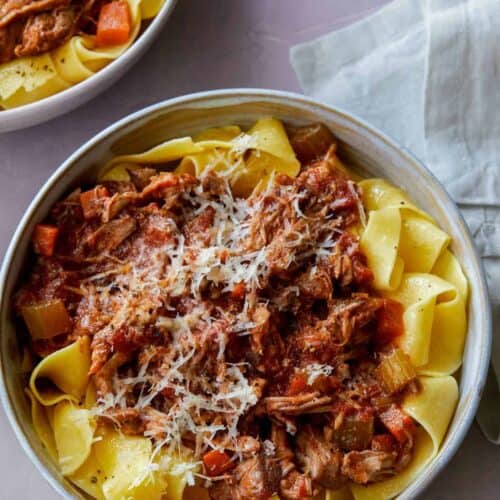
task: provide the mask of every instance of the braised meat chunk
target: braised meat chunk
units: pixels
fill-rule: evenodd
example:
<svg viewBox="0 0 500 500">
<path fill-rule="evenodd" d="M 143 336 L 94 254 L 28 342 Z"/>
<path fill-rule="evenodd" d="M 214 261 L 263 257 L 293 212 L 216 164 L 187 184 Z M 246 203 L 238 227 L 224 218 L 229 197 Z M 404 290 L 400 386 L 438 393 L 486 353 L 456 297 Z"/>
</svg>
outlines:
<svg viewBox="0 0 500 500">
<path fill-rule="evenodd" d="M 11 60 L 17 57 L 32 56 L 42 54 L 60 46 L 79 30 L 79 20 L 85 1 L 55 0 L 6 0 L 0 4 L 0 64 Z"/>
<path fill-rule="evenodd" d="M 0 29 L 0 64 L 4 63 L 9 61 L 15 57 L 15 49 L 17 45 L 17 41 L 23 29 L 23 24 L 18 22 L 14 22 Z"/>
<path fill-rule="evenodd" d="M 329 129 L 324 125 L 319 123 L 301 127 L 289 127 L 289 135 L 291 144 L 298 158 L 302 164 L 307 164 L 324 156 L 331 146 L 336 146 L 335 138 Z"/>
<path fill-rule="evenodd" d="M 280 473 L 280 468 L 276 461 L 267 457 L 262 453 L 252 458 L 249 458 L 241 462 L 233 471 L 227 480 L 215 483 L 210 490 L 210 496 L 215 500 L 225 499 L 230 500 L 244 500 L 249 499 L 266 500 L 279 491 Z"/>
<path fill-rule="evenodd" d="M 60 7 L 64 7 L 70 5 L 70 0 L 4 0 L 0 6 L 0 29 L 19 19 L 24 19 L 42 12 L 51 11 Z"/>
<path fill-rule="evenodd" d="M 323 487 L 333 489 L 338 489 L 345 481 L 345 477 L 341 474 L 341 469 L 343 456 L 339 449 L 335 447 L 334 443 L 328 442 L 319 430 L 313 428 L 310 424 L 302 428 L 296 437 L 297 451 L 296 453 L 298 462 L 303 470 L 315 481 Z"/>
<path fill-rule="evenodd" d="M 51 11 L 38 14 L 29 18 L 23 30 L 21 40 L 15 49 L 15 54 L 19 57 L 37 55 L 51 50 L 61 45 L 73 35 L 76 29 L 76 22 L 78 18 L 78 12 L 73 8 L 64 8 Z"/>
<path fill-rule="evenodd" d="M 351 451 L 344 456 L 342 467 L 342 473 L 352 480 L 360 484 L 365 484 L 386 479 L 394 474 L 396 465 L 396 454 L 382 451 L 377 451 L 366 450 L 362 451 Z"/>
</svg>

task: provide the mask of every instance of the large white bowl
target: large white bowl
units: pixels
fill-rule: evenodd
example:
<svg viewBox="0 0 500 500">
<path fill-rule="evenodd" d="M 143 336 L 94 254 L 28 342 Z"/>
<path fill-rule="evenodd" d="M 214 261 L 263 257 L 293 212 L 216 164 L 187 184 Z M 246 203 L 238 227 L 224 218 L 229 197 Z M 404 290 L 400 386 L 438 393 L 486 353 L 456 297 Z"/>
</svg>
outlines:
<svg viewBox="0 0 500 500">
<path fill-rule="evenodd" d="M 30 238 L 34 225 L 44 219 L 53 203 L 80 183 L 94 180 L 99 167 L 114 155 L 142 151 L 168 138 L 192 133 L 207 127 L 233 123 L 249 125 L 260 117 L 268 115 L 296 124 L 321 121 L 327 125 L 340 140 L 340 154 L 362 174 L 380 176 L 405 189 L 417 204 L 433 215 L 443 229 L 453 237 L 452 249 L 462 265 L 470 281 L 469 325 L 460 380 L 460 397 L 457 409 L 438 455 L 399 497 L 405 499 L 412 498 L 422 492 L 455 453 L 473 420 L 485 380 L 490 355 L 491 333 L 490 309 L 483 271 L 469 232 L 457 208 L 434 176 L 406 150 L 362 121 L 342 111 L 328 107 L 298 95 L 276 91 L 243 89 L 206 92 L 173 99 L 152 106 L 131 115 L 109 127 L 84 145 L 57 169 L 32 202 L 17 229 L 7 252 L 0 275 L 0 355 L 2 379 L 0 386 L 0 396 L 13 428 L 21 444 L 30 458 L 44 476 L 60 494 L 67 498 L 81 495 L 60 473 L 56 465 L 52 463 L 34 432 L 25 395 L 15 328 L 11 321 L 10 297 L 25 266 Z"/>
<path fill-rule="evenodd" d="M 0 110 L 0 133 L 22 129 L 39 124 L 66 113 L 88 101 L 105 90 L 118 80 L 145 52 L 159 34 L 178 0 L 165 0 L 158 14 L 150 21 L 148 26 L 124 53 L 105 67 L 87 79 L 63 91 L 41 100 L 20 107 L 7 110 Z"/>
</svg>

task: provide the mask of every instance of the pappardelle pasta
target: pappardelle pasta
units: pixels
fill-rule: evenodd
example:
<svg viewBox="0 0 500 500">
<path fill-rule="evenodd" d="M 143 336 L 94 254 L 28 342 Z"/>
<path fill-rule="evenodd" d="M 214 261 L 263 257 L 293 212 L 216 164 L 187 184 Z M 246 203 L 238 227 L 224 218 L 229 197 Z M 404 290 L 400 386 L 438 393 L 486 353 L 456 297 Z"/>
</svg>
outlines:
<svg viewBox="0 0 500 500">
<path fill-rule="evenodd" d="M 37 101 L 64 90 L 90 77 L 119 56 L 134 42 L 147 20 L 153 18 L 159 12 L 164 0 L 3 0 L 0 4 L 0 109 L 9 109 Z"/>
<path fill-rule="evenodd" d="M 449 247 L 450 238 L 401 190 L 381 179 L 356 180 L 338 157 L 336 140 L 325 126 L 286 127 L 274 118 L 261 118 L 247 132 L 234 125 L 206 130 L 196 136 L 171 139 L 143 153 L 115 157 L 104 166 L 96 185 L 79 188 L 54 205 L 46 222 L 36 225 L 32 240 L 37 262 L 15 295 L 15 310 L 27 326 L 27 352 L 40 358 L 33 369 L 26 366 L 33 424 L 45 448 L 67 478 L 89 496 L 99 499 L 302 499 L 389 499 L 403 491 L 437 454 L 457 405 L 458 387 L 453 374 L 460 367 L 467 326 L 466 309 L 469 284 Z"/>
</svg>

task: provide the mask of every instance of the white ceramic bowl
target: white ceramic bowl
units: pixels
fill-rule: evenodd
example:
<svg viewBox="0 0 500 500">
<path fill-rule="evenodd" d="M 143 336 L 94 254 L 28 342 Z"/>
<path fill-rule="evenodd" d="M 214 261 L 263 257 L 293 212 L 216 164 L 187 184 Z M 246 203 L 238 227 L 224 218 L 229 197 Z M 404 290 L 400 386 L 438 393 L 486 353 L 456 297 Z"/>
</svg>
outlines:
<svg viewBox="0 0 500 500">
<path fill-rule="evenodd" d="M 15 330 L 10 318 L 10 297 L 23 269 L 33 227 L 45 217 L 53 203 L 74 187 L 83 182 L 94 180 L 99 167 L 114 155 L 142 151 L 168 138 L 188 134 L 207 127 L 233 123 L 249 125 L 261 116 L 272 115 L 285 121 L 297 124 L 320 121 L 326 124 L 340 140 L 341 155 L 362 174 L 380 176 L 405 189 L 417 204 L 432 214 L 441 226 L 453 239 L 452 249 L 465 270 L 471 286 L 468 331 L 460 380 L 460 397 L 457 409 L 438 455 L 399 497 L 409 499 L 422 492 L 455 453 L 473 420 L 485 380 L 490 354 L 491 332 L 490 310 L 483 271 L 469 232 L 457 208 L 433 175 L 406 150 L 378 131 L 346 113 L 323 105 L 298 95 L 275 91 L 242 89 L 199 93 L 159 103 L 129 116 L 109 127 L 84 145 L 57 169 L 32 202 L 17 229 L 6 255 L 0 277 L 0 320 L 1 336 L 0 355 L 2 376 L 0 396 L 13 428 L 21 444 L 35 465 L 58 492 L 67 498 L 80 495 L 70 483 L 63 478 L 42 447 L 33 429 L 20 372 L 20 359 Z"/>
<path fill-rule="evenodd" d="M 0 110 L 0 133 L 22 129 L 39 124 L 66 113 L 83 104 L 105 90 L 118 80 L 142 56 L 162 30 L 175 5 L 177 0 L 165 0 L 158 14 L 150 21 L 148 26 L 123 54 L 95 74 L 83 81 L 61 92 L 41 100 L 20 107 L 7 110 Z"/>
</svg>

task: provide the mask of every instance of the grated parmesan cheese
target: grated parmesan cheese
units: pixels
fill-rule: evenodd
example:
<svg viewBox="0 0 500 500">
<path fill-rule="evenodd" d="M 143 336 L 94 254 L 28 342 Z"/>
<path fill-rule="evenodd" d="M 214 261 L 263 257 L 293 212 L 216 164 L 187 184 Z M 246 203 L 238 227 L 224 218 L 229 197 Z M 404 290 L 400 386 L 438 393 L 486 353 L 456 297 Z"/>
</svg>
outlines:
<svg viewBox="0 0 500 500">
<path fill-rule="evenodd" d="M 237 452 L 238 422 L 258 401 L 258 395 L 247 375 L 247 365 L 227 363 L 225 357 L 229 336 L 249 336 L 256 325 L 252 318 L 252 312 L 259 303 L 264 304 L 256 292 L 266 284 L 271 271 L 269 262 L 272 243 L 266 244 L 266 236 L 258 248 L 247 250 L 246 243 L 252 236 L 264 208 L 271 213 L 278 213 L 284 208 L 273 202 L 271 186 L 262 195 L 245 200 L 233 198 L 228 179 L 224 177 L 224 192 L 215 198 L 204 192 L 202 183 L 179 196 L 184 219 L 188 221 L 202 214 L 210 207 L 213 214 L 205 246 L 193 243 L 180 229 L 173 218 L 152 215 L 148 219 L 150 232 L 155 234 L 154 245 L 149 241 L 147 231 L 136 235 L 129 250 L 130 264 L 108 255 L 111 266 L 81 283 L 85 306 L 109 319 L 97 334 L 105 337 L 120 328 L 148 327 L 152 325 L 168 339 L 168 352 L 159 360 L 155 358 L 154 347 L 141 353 L 141 362 L 135 373 L 115 374 L 112 381 L 112 391 L 102 396 L 93 411 L 97 415 L 104 415 L 111 410 L 134 408 L 145 412 L 146 436 L 153 438 L 157 444 L 157 450 L 164 446 L 181 449 L 185 436 L 191 436 L 195 442 L 195 458 L 208 449 L 225 449 L 219 438 L 222 432 Z M 310 272 L 313 277 L 319 259 L 330 254 L 336 243 L 337 228 L 325 231 L 320 238 L 311 234 L 310 221 L 314 220 L 303 213 L 300 207 L 301 194 L 294 191 L 294 186 L 280 186 L 283 193 L 290 201 L 290 217 L 300 221 L 300 231 L 285 217 L 282 247 L 287 250 L 285 268 L 314 258 Z M 223 293 L 232 291 L 236 285 L 244 284 L 246 293 L 240 312 L 229 314 L 203 300 L 203 292 L 210 283 Z M 237 168 L 242 154 L 252 146 L 253 137 L 243 134 L 228 155 L 215 152 L 213 162 L 231 162 L 232 167 Z M 321 375 L 332 374 L 332 366 L 313 364 L 307 368 L 309 385 Z M 205 377 L 203 361 L 207 349 L 214 349 L 215 375 Z M 159 411 L 154 408 L 155 400 L 166 391 L 175 396 L 173 403 Z M 195 304 L 182 314 L 178 312 L 178 300 L 188 298 Z M 274 453 L 269 442 L 264 442 L 266 453 Z M 290 286 L 290 292 L 299 295 L 299 286 Z M 89 327 L 83 319 L 81 327 Z"/>
<path fill-rule="evenodd" d="M 312 363 L 305 368 L 306 373 L 308 374 L 307 383 L 309 385 L 313 384 L 316 379 L 321 376 L 330 376 L 333 371 L 333 367 L 329 365 L 316 363 Z"/>
</svg>

